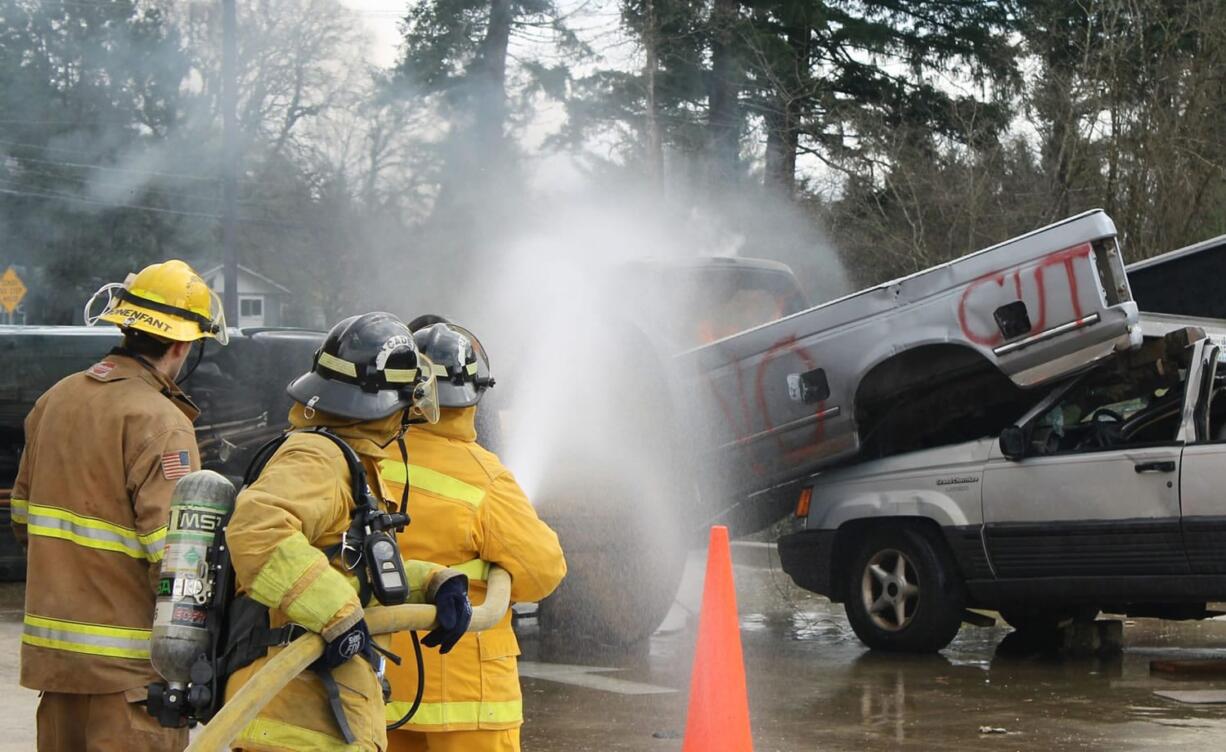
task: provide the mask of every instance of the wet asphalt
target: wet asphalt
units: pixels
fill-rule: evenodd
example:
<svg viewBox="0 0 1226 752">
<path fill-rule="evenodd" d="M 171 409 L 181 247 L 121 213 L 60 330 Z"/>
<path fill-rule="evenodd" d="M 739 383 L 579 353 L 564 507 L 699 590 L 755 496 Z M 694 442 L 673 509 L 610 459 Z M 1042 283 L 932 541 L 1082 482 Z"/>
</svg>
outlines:
<svg viewBox="0 0 1226 752">
<path fill-rule="evenodd" d="M 840 607 L 795 587 L 771 557 L 754 557 L 756 565 L 735 567 L 753 735 L 757 752 L 816 750 L 1156 750 L 1221 748 L 1226 737 L 1226 705 L 1190 705 L 1158 697 L 1154 691 L 1226 689 L 1226 677 L 1215 680 L 1171 679 L 1149 673 L 1151 659 L 1226 658 L 1226 621 L 1190 622 L 1126 621 L 1122 654 L 1108 658 L 1067 659 L 1017 644 L 1008 627 L 964 627 L 955 642 L 939 655 L 904 657 L 869 652 L 857 641 Z M 681 630 L 655 635 L 647 646 L 623 653 L 594 645 L 556 646 L 525 621 L 520 630 L 525 659 L 620 668 L 603 675 L 678 690 L 670 694 L 628 695 L 526 677 L 523 682 L 526 706 L 525 749 L 553 752 L 568 750 L 680 750 L 696 626 L 692 620 Z M 695 613 L 700 599 L 692 572 L 680 598 Z"/>
<path fill-rule="evenodd" d="M 739 555 L 735 573 L 753 733 L 757 752 L 815 750 L 1197 750 L 1221 748 L 1226 736 L 1226 705 L 1187 704 L 1159 697 L 1155 691 L 1226 689 L 1226 679 L 1167 678 L 1150 672 L 1151 659 L 1226 658 L 1226 620 L 1187 623 L 1127 620 L 1122 653 L 1114 657 L 1071 659 L 1025 650 L 1014 656 L 1008 627 L 964 627 L 955 642 L 939 655 L 906 658 L 869 652 L 858 643 L 839 607 L 794 587 L 767 549 Z M 681 750 L 700 590 L 701 555 L 692 558 L 678 603 L 663 629 L 641 646 L 617 649 L 540 633 L 532 617 L 519 619 L 518 629 L 524 654 L 525 749 L 546 752 Z M 34 749 L 35 693 L 16 686 L 22 586 L 0 584 L 0 752 Z"/>
</svg>

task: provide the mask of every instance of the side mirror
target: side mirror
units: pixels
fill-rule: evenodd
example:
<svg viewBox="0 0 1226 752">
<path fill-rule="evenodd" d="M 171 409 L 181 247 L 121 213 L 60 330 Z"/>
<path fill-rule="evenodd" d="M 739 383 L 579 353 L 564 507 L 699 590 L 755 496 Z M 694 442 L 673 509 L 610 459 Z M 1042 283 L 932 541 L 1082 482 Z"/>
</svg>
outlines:
<svg viewBox="0 0 1226 752">
<path fill-rule="evenodd" d="M 1002 454 L 1010 460 L 1020 460 L 1026 456 L 1027 446 L 1026 432 L 1020 426 L 1011 425 L 1002 430 L 999 437 L 999 443 Z"/>
</svg>

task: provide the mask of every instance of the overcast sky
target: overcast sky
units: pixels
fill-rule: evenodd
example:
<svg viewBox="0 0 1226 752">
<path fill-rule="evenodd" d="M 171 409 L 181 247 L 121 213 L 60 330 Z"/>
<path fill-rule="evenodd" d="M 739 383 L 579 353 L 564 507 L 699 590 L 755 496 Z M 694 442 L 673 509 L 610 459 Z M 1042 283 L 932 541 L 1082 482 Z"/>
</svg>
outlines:
<svg viewBox="0 0 1226 752">
<path fill-rule="evenodd" d="M 597 59 L 588 61 L 588 65 L 619 68 L 631 64 L 638 52 L 636 46 L 621 30 L 619 6 L 612 0 L 557 0 L 556 4 L 568 27 L 591 47 Z M 371 35 L 371 43 L 368 48 L 368 61 L 381 66 L 389 66 L 395 62 L 400 37 L 399 24 L 410 4 L 421 0 L 339 0 L 342 4 L 359 14 Z M 512 41 L 512 55 L 517 47 L 535 48 L 535 54 L 548 56 L 547 49 L 550 45 L 544 42 L 546 35 L 536 37 L 543 43 L 534 45 L 518 33 Z"/>
<path fill-rule="evenodd" d="M 407 0 L 400 2 L 393 0 L 341 0 L 342 4 L 353 9 L 361 15 L 363 21 L 371 36 L 371 43 L 368 47 L 368 61 L 383 68 L 392 65 L 395 61 L 399 38 L 399 22 L 403 15 L 408 4 Z"/>
</svg>

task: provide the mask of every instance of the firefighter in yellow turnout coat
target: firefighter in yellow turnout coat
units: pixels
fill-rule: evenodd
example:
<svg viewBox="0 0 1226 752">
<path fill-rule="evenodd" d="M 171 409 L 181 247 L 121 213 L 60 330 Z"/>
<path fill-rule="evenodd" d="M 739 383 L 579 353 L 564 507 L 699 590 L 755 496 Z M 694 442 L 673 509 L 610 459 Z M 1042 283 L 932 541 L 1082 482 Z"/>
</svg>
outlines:
<svg viewBox="0 0 1226 752">
<path fill-rule="evenodd" d="M 145 687 L 158 678 L 150 662 L 150 631 L 154 615 L 155 590 L 175 480 L 200 466 L 192 423 L 199 412 L 174 383 L 195 339 L 226 337 L 219 303 L 201 278 L 180 260 L 149 266 L 124 283 L 104 286 L 87 305 L 87 324 L 105 321 L 122 327 L 124 344 L 87 370 L 64 378 L 40 398 L 25 423 L 26 441 L 12 498 L 12 520 L 17 538 L 27 544 L 28 572 L 21 654 L 20 685 L 42 692 L 37 715 L 37 746 L 40 751 L 108 752 L 133 749 L 166 752 L 186 747 L 187 729 L 163 729 L 144 711 Z"/>
<path fill-rule="evenodd" d="M 484 576 L 493 563 L 511 574 L 513 601 L 537 601 L 549 595 L 563 579 L 567 567 L 556 535 L 539 517 L 514 478 L 494 454 L 476 444 L 476 405 L 484 389 L 492 385 L 487 358 L 478 341 L 465 329 L 443 322 L 416 330 L 417 347 L 435 363 L 442 419 L 407 435 L 409 506 L 413 521 L 399 541 L 405 556 L 429 559 L 467 573 L 470 579 L 474 603 L 484 602 Z M 509 612 L 493 630 L 464 636 L 449 654 L 425 650 L 425 684 L 421 707 L 402 729 L 389 732 L 389 750 L 395 752 L 414 750 L 484 752 L 519 751 L 519 729 L 523 722 L 522 699 L 516 662 L 519 651 Z M 402 666 L 389 668 L 394 700 L 387 707 L 387 721 L 394 724 L 411 708 L 417 687 L 409 633 L 394 635 L 392 651 L 407 658 Z M 382 474 L 395 493 L 406 475 L 397 458 L 385 452 Z"/>
<path fill-rule="evenodd" d="M 338 712 L 321 672 L 304 672 L 287 685 L 233 743 L 236 749 L 267 751 L 372 752 L 386 748 L 382 685 L 374 667 L 378 663 L 363 616 L 358 580 L 342 560 L 344 552 L 329 557 L 324 550 L 339 544 L 351 524 L 355 502 L 348 465 L 341 449 L 330 438 L 308 430 L 290 434 L 250 486 L 240 493 L 226 534 L 240 591 L 268 609 L 272 629 L 293 623 L 322 635 L 328 646 L 316 667 L 328 670 L 335 688 Z M 325 426 L 358 454 L 374 496 L 394 508 L 393 497 L 381 482 L 377 458 L 404 433 L 409 417 L 416 413 L 437 420 L 437 406 L 433 404 L 428 361 L 419 358 L 407 327 L 389 314 L 368 314 L 345 320 L 333 328 L 317 355 L 311 372 L 290 383 L 289 392 L 296 402 L 289 419 L 296 429 Z M 466 577 L 456 571 L 418 561 L 406 561 L 412 602 L 433 602 L 438 608 L 440 626 L 430 636 L 448 650 L 466 629 L 472 612 L 466 596 Z M 267 656 L 234 673 L 226 687 L 231 697 L 268 661 Z"/>
</svg>

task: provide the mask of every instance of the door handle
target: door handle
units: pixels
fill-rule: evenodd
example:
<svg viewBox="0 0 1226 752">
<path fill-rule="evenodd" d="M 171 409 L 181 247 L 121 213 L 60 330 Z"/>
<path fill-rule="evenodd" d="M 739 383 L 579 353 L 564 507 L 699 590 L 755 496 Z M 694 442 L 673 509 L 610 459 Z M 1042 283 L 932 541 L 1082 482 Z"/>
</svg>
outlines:
<svg viewBox="0 0 1226 752">
<path fill-rule="evenodd" d="M 1152 462 L 1147 462 L 1134 465 L 1134 469 L 1136 473 L 1156 472 L 1169 473 L 1176 471 L 1176 463 L 1173 461 L 1156 461 Z"/>
</svg>

